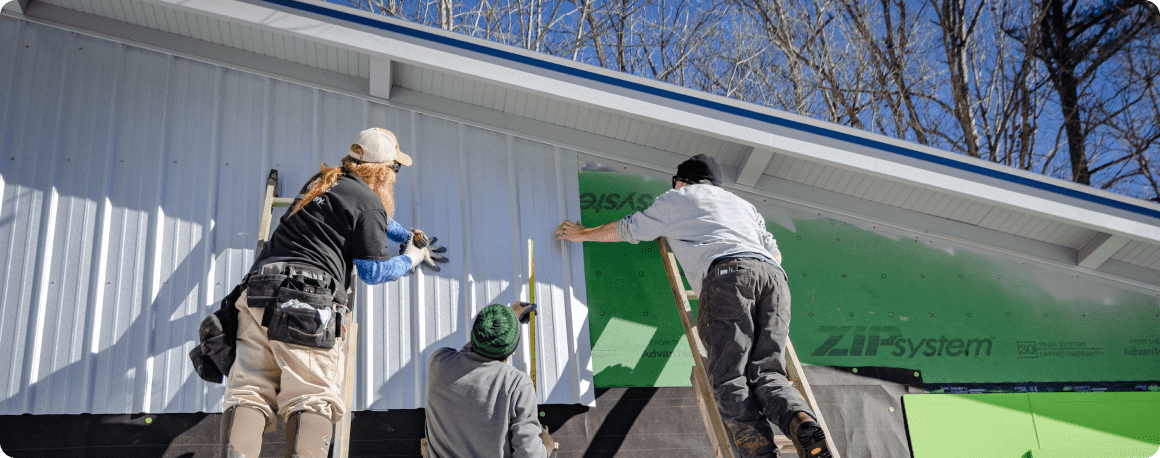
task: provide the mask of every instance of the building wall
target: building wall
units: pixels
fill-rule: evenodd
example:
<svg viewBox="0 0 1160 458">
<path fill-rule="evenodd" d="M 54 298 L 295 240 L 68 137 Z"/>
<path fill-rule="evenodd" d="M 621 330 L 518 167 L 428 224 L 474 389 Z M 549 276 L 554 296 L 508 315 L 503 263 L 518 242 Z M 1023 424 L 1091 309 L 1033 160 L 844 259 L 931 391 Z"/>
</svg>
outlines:
<svg viewBox="0 0 1160 458">
<path fill-rule="evenodd" d="M 577 152 L 387 105 L 0 16 L 0 299 L 0 414 L 218 412 L 224 389 L 194 376 L 187 355 L 197 341 L 196 328 L 252 264 L 265 176 L 272 167 L 280 172 L 282 195 L 293 195 L 322 161 L 335 166 L 358 131 L 372 125 L 393 130 L 416 163 L 402 171 L 395 188 L 397 221 L 438 237 L 451 260 L 439 274 L 426 269 L 383 286 L 358 285 L 355 315 L 359 328 L 355 410 L 423 407 L 427 356 L 438 347 L 462 347 L 475 312 L 488 305 L 527 297 L 527 239 L 536 242 L 540 402 L 553 404 L 594 403 L 582 253 L 580 247 L 553 241 L 552 229 L 563 218 L 579 219 Z M 527 332 L 513 364 L 527 370 Z"/>
</svg>

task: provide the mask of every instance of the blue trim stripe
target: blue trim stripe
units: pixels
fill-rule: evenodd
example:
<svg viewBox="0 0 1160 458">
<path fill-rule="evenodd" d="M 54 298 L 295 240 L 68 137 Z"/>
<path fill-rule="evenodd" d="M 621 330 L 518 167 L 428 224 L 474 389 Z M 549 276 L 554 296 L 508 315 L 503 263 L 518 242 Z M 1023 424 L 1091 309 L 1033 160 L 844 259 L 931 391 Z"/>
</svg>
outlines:
<svg viewBox="0 0 1160 458">
<path fill-rule="evenodd" d="M 293 0 L 262 0 L 266 2 L 394 33 L 482 54 L 546 70 L 631 90 L 770 124 L 830 138 L 972 173 L 1038 189 L 1138 214 L 1160 219 L 1160 211 L 1021 176 L 968 163 L 900 146 L 783 118 L 623 79 L 591 71 L 568 66 L 474 43 L 325 7 Z"/>
</svg>

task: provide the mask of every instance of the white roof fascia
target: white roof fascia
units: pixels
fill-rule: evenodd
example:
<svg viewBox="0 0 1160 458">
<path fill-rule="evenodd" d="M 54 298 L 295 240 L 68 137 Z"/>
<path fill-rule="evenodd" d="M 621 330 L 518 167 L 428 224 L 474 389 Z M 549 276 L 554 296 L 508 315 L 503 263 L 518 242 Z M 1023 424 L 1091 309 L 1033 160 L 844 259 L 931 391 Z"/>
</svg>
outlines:
<svg viewBox="0 0 1160 458">
<path fill-rule="evenodd" d="M 574 103 L 644 119 L 666 125 L 843 168 L 855 170 L 1069 222 L 1103 232 L 1160 242 L 1160 206 L 1053 178 L 902 141 L 600 68 L 428 27 L 418 26 L 375 14 L 313 0 L 278 0 L 277 4 L 261 0 L 137 0 L 250 25 L 369 54 L 373 58 L 388 59 L 429 68 Z M 789 127 L 728 112 L 740 110 L 770 120 L 786 122 Z M 389 32 L 386 28 L 405 29 L 425 38 Z M 803 131 L 802 127 L 833 136 Z M 873 146 L 853 144 L 849 141 L 869 143 Z M 910 158 L 896 152 L 913 153 Z"/>
</svg>

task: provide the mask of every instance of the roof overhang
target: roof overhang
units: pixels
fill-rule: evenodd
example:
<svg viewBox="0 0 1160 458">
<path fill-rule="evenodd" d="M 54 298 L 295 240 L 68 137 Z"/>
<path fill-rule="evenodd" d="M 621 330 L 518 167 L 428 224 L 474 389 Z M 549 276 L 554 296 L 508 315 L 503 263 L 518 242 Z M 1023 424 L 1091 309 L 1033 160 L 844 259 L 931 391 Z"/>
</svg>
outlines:
<svg viewBox="0 0 1160 458">
<path fill-rule="evenodd" d="M 7 14 L 187 57 L 467 121 L 574 148 L 596 159 L 655 174 L 673 170 L 681 159 L 703 151 L 718 157 L 731 181 L 724 186 L 749 196 L 815 209 L 841 219 L 885 226 L 909 235 L 949 239 L 1155 290 L 1160 288 L 1160 205 L 1017 169 L 692 90 L 314 0 L 22 0 L 5 8 Z"/>
</svg>

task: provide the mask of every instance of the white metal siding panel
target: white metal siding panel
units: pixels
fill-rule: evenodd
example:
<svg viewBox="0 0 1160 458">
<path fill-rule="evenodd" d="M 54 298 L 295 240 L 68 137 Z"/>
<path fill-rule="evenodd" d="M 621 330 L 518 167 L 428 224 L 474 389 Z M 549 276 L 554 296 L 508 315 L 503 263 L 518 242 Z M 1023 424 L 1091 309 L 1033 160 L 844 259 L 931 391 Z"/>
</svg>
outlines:
<svg viewBox="0 0 1160 458">
<path fill-rule="evenodd" d="M 922 191 L 921 189 L 915 187 L 907 186 L 893 199 L 886 203 L 893 206 L 905 208 L 905 203 L 914 195 Z"/>
<path fill-rule="evenodd" d="M 826 165 L 819 165 L 818 169 L 822 172 L 817 177 L 812 179 L 815 187 L 826 189 L 830 189 L 831 183 L 835 181 L 836 169 Z"/>
<path fill-rule="evenodd" d="M 992 212 L 997 211 L 997 208 L 989 204 L 977 203 L 975 208 L 969 213 L 964 221 L 968 223 L 968 224 L 977 225 Z"/>
<path fill-rule="evenodd" d="M 1130 250 L 1126 250 L 1126 254 L 1123 261 L 1133 264 L 1139 265 L 1143 259 L 1147 254 L 1149 250 L 1147 245 L 1143 242 L 1132 242 L 1136 245 Z"/>
<path fill-rule="evenodd" d="M 851 194 L 855 197 L 861 198 L 865 198 L 866 193 L 876 185 L 876 183 L 880 183 L 882 180 L 878 178 L 870 176 L 867 176 Z M 797 162 L 803 162 L 802 160 Z"/>
<path fill-rule="evenodd" d="M 921 210 L 924 214 L 937 214 L 946 204 L 951 198 L 949 195 L 941 193 L 935 193 L 935 197 L 930 200 Z"/>
<path fill-rule="evenodd" d="M 1008 232 L 1023 237 L 1029 237 L 1033 235 L 1029 230 L 1035 228 L 1042 219 L 1030 215 L 1024 214 L 1022 218 L 1008 229 Z"/>
<path fill-rule="evenodd" d="M 564 121 L 561 125 L 574 128 L 580 117 L 581 107 L 575 104 L 568 104 L 567 114 Z"/>
<path fill-rule="evenodd" d="M 1156 264 L 1160 259 L 1160 249 L 1154 245 L 1149 244 L 1144 256 L 1139 257 L 1138 265 L 1145 266 L 1152 266 Z"/>
<path fill-rule="evenodd" d="M 889 205 L 898 206 L 898 203 L 908 197 L 910 192 L 915 192 L 916 188 L 900 183 L 894 183 L 894 187 L 883 197 L 882 203 Z"/>
<path fill-rule="evenodd" d="M 970 207 L 972 203 L 969 199 L 959 197 L 955 199 L 955 204 L 949 205 L 947 209 L 940 215 L 944 218 L 958 220 L 963 215 L 963 211 Z"/>
<path fill-rule="evenodd" d="M 779 154 L 775 154 L 772 159 L 769 169 L 772 171 L 767 174 L 789 180 L 791 175 L 791 171 L 797 162 L 797 159 L 787 155 Z"/>
<path fill-rule="evenodd" d="M 872 187 L 868 190 L 863 198 L 869 200 L 876 202 L 881 202 L 881 200 L 889 190 L 890 186 L 893 184 L 891 181 L 882 179 L 877 179 Z"/>
<path fill-rule="evenodd" d="M 640 132 L 643 122 L 638 119 L 634 118 L 630 120 L 630 122 L 625 136 L 627 142 L 635 142 Z M 563 124 L 566 125 L 568 120 L 566 118 Z"/>
<path fill-rule="evenodd" d="M 850 195 L 866 180 L 870 179 L 868 176 L 857 173 L 851 173 L 850 180 L 846 181 L 844 186 L 840 186 L 836 191 L 840 193 Z"/>
<path fill-rule="evenodd" d="M 1037 240 L 1044 241 L 1044 230 L 1050 226 L 1052 222 L 1051 220 L 1044 218 L 1035 218 L 1034 222 L 1025 226 L 1019 235 Z"/>
<path fill-rule="evenodd" d="M 805 179 L 805 183 L 811 186 L 818 187 L 822 182 L 822 176 L 827 173 L 827 168 L 825 165 L 814 163 L 809 174 Z"/>
<path fill-rule="evenodd" d="M 1052 240 L 1056 241 L 1056 245 L 1068 247 L 1074 247 L 1077 249 L 1093 237 L 1097 231 L 1086 230 L 1086 228 L 1076 227 L 1069 224 L 1063 224 L 1057 234 L 1052 236 Z"/>
<path fill-rule="evenodd" d="M 631 122 L 630 118 L 621 117 L 617 117 L 617 123 L 614 127 L 614 131 L 613 131 L 611 136 L 616 139 L 622 140 L 626 139 Z"/>
<path fill-rule="evenodd" d="M 537 240 L 541 403 L 586 404 L 594 401 L 581 246 L 552 241 L 551 228 L 563 218 L 579 218 L 576 152 L 345 96 L 3 17 L 0 21 L 0 133 L 4 161 L 0 161 L 0 242 L 12 248 L 0 251 L 0 346 L 0 414 L 49 414 L 219 411 L 223 388 L 194 377 L 186 356 L 196 340 L 196 326 L 243 275 L 253 260 L 261 193 L 269 168 L 280 169 L 282 194 L 293 194 L 322 161 L 335 165 L 358 129 L 372 125 L 394 129 L 417 164 L 404 170 L 396 186 L 397 218 L 402 224 L 427 229 L 449 248 L 451 261 L 440 274 L 425 269 L 384 286 L 359 286 L 355 314 L 360 329 L 355 409 L 417 408 L 423 405 L 426 358 L 437 347 L 463 345 L 474 312 L 488 303 L 515 301 L 526 288 L 526 237 Z"/>
<path fill-rule="evenodd" d="M 638 144 L 644 144 L 650 135 L 652 135 L 653 131 L 660 129 L 660 126 L 649 122 L 642 122 L 642 123 L 637 133 L 635 138 L 630 139 L 631 142 Z M 682 145 L 687 141 L 683 136 L 687 134 L 683 132 L 681 138 L 676 140 L 676 145 Z M 585 112 L 592 110 L 585 108 Z"/>
<path fill-rule="evenodd" d="M 684 130 L 680 130 L 674 135 L 670 136 L 671 139 L 667 145 L 665 145 L 665 149 L 669 151 L 674 151 L 691 142 L 694 134 Z M 648 135 L 651 135 L 652 130 L 661 128 L 660 126 L 649 122 L 642 122 L 642 125 L 638 132 L 637 137 L 641 139 L 647 139 Z"/>
<path fill-rule="evenodd" d="M 484 83 L 474 80 L 469 80 L 468 96 L 470 97 L 469 103 L 480 106 L 483 105 L 487 94 L 487 90 Z"/>
<path fill-rule="evenodd" d="M 1061 246 L 1079 246 L 1084 241 L 1088 240 L 1098 232 L 1093 230 L 1074 226 L 1068 226 L 1069 230 L 1072 235 L 1068 238 L 1062 240 Z"/>
<path fill-rule="evenodd" d="M 1001 232 L 1008 233 L 1012 232 L 1012 228 L 1019 223 L 1019 221 L 1028 216 L 1028 215 L 1011 210 L 1008 209 L 1001 221 L 997 220 L 993 222 L 992 227 Z"/>
<path fill-rule="evenodd" d="M 1049 223 L 1044 227 L 1038 230 L 1040 240 L 1058 245 L 1055 241 L 1055 234 L 1060 233 L 1063 224 L 1059 222 L 1050 220 L 1045 220 Z M 1079 246 L 1070 246 L 1078 250 Z"/>
<path fill-rule="evenodd" d="M 848 179 L 850 172 L 834 167 L 828 167 L 833 171 L 829 180 L 826 184 L 825 189 L 835 191 L 844 184 L 844 181 Z M 775 158 L 783 155 L 778 154 L 774 154 Z"/>
<path fill-rule="evenodd" d="M 977 225 L 990 229 L 994 229 L 995 228 L 1009 217 L 1013 213 L 1007 209 L 996 207 L 992 207 L 991 211 L 987 213 L 987 214 Z"/>
<path fill-rule="evenodd" d="M 791 181 L 798 182 L 798 175 L 802 168 L 805 164 L 805 161 L 794 158 L 789 168 L 785 172 L 785 178 Z"/>
<path fill-rule="evenodd" d="M 505 90 L 492 85 L 486 85 L 487 88 L 485 92 L 483 106 L 494 110 L 501 111 L 504 103 Z"/>
<path fill-rule="evenodd" d="M 1135 264 L 1139 261 L 1139 256 L 1146 251 L 1146 247 L 1142 242 L 1136 241 L 1131 241 L 1112 257 L 1114 258 L 1130 264 Z"/>
<path fill-rule="evenodd" d="M 800 165 L 796 169 L 796 171 L 793 175 L 792 181 L 800 183 L 806 183 L 809 174 L 812 170 L 815 164 L 815 163 L 808 161 L 798 161 Z"/>
</svg>

